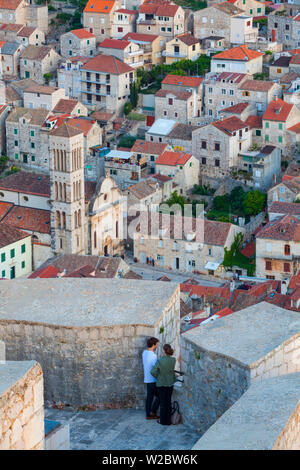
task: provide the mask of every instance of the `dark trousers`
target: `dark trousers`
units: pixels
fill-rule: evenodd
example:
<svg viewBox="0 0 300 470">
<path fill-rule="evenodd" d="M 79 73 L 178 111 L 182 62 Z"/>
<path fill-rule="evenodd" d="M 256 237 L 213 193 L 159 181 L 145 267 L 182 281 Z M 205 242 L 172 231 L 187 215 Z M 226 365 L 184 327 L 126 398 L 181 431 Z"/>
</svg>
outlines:
<svg viewBox="0 0 300 470">
<path fill-rule="evenodd" d="M 173 386 L 169 387 L 158 387 L 158 391 L 160 402 L 160 423 L 163 425 L 170 425 L 171 423 L 171 398 L 173 390 Z"/>
<path fill-rule="evenodd" d="M 146 416 L 149 417 L 151 413 L 156 414 L 157 410 L 158 410 L 159 404 L 158 390 L 156 386 L 156 382 L 151 382 L 153 383 L 147 383 L 147 388 L 146 409 Z"/>
</svg>

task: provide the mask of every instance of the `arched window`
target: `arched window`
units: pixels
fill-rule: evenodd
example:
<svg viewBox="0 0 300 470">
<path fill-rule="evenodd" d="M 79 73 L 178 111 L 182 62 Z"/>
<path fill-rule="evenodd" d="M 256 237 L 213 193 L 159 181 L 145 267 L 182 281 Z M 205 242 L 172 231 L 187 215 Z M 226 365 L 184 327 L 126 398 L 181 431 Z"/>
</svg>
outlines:
<svg viewBox="0 0 300 470">
<path fill-rule="evenodd" d="M 66 213 L 64 212 L 62 212 L 62 226 L 65 230 L 66 226 Z"/>
<path fill-rule="evenodd" d="M 78 225 L 80 228 L 81 224 L 81 211 L 79 208 L 78 215 Z"/>
<path fill-rule="evenodd" d="M 77 227 L 77 211 L 75 211 L 74 216 L 74 225 L 76 229 Z"/>
<path fill-rule="evenodd" d="M 56 211 L 56 227 L 59 228 L 61 227 L 60 212 L 58 211 Z"/>
<path fill-rule="evenodd" d="M 94 248 L 97 248 L 97 234 L 95 230 L 94 233 Z"/>
</svg>

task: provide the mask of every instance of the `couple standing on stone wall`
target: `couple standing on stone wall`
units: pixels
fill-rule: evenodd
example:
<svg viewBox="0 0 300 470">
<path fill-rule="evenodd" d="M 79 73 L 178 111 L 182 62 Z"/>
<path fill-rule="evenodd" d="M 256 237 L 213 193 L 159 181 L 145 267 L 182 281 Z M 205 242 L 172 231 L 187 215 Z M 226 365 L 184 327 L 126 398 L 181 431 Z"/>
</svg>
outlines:
<svg viewBox="0 0 300 470">
<path fill-rule="evenodd" d="M 144 350 L 142 355 L 144 372 L 144 384 L 145 382 L 147 387 L 146 410 L 146 419 L 157 419 L 157 422 L 162 425 L 171 425 L 171 398 L 173 390 L 173 386 L 176 380 L 175 371 L 174 371 L 176 360 L 173 356 L 174 351 L 168 343 L 163 346 L 163 356 L 158 359 L 156 351 L 158 346 L 159 341 L 156 337 L 152 337 L 147 340 L 147 349 Z M 160 407 L 160 416 L 156 415 Z"/>
</svg>

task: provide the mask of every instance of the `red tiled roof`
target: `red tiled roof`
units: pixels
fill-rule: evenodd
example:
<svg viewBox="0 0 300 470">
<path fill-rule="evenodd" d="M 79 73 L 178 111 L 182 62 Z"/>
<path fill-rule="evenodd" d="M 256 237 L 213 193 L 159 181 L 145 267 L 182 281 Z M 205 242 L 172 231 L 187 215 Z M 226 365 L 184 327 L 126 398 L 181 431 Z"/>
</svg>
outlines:
<svg viewBox="0 0 300 470">
<path fill-rule="evenodd" d="M 247 74 L 240 73 L 226 72 L 222 72 L 221 74 L 217 76 L 216 80 L 218 81 L 222 81 L 224 80 L 227 82 L 231 82 L 231 81 L 235 83 L 240 83 L 246 75 Z"/>
<path fill-rule="evenodd" d="M 165 2 L 161 1 L 163 2 L 154 3 L 150 4 L 151 3 L 143 3 L 140 7 L 140 13 L 150 14 L 154 14 L 157 16 L 174 17 L 179 7 L 180 6 L 172 4 L 169 2 Z"/>
<path fill-rule="evenodd" d="M 243 255 L 249 258 L 251 258 L 255 253 L 255 242 L 250 242 L 241 250 L 240 251 Z"/>
<path fill-rule="evenodd" d="M 299 132 L 300 134 L 300 123 L 298 123 L 293 126 L 287 129 L 287 130 L 298 134 Z"/>
<path fill-rule="evenodd" d="M 231 314 L 234 313 L 229 307 L 226 307 L 221 310 L 215 313 L 215 315 L 218 315 L 218 317 L 223 317 Z"/>
<path fill-rule="evenodd" d="M 289 289 L 295 289 L 299 287 L 300 287 L 300 272 L 299 270 L 298 274 L 291 277 L 289 285 Z"/>
<path fill-rule="evenodd" d="M 94 34 L 90 32 L 85 29 L 81 28 L 82 29 L 71 30 L 70 32 L 77 36 L 79 39 L 83 39 L 94 38 L 95 36 Z"/>
<path fill-rule="evenodd" d="M 278 121 L 285 122 L 287 119 L 293 107 L 293 104 L 290 104 L 280 99 L 278 99 L 270 102 L 263 116 L 263 119 L 266 120 Z"/>
<path fill-rule="evenodd" d="M 138 10 L 133 10 L 122 8 L 117 10 L 116 9 L 116 13 L 123 13 L 132 15 L 136 15 L 138 14 Z"/>
<path fill-rule="evenodd" d="M 160 97 L 164 98 L 168 95 L 170 94 L 176 97 L 176 99 L 183 101 L 187 101 L 192 95 L 192 92 L 184 91 L 177 91 L 162 89 L 161 89 L 155 93 L 155 97 Z"/>
<path fill-rule="evenodd" d="M 213 122 L 211 124 L 223 132 L 229 135 L 236 131 L 244 128 L 247 127 L 246 123 L 245 123 L 237 117 L 233 116 L 228 118 Z"/>
<path fill-rule="evenodd" d="M 252 129 L 253 128 L 258 129 L 262 129 L 262 116 L 250 116 L 246 119 L 245 123 Z"/>
<path fill-rule="evenodd" d="M 98 44 L 98 47 L 107 48 L 119 49 L 123 50 L 127 47 L 129 46 L 130 42 L 125 40 L 115 39 L 111 39 L 107 38 L 102 41 L 102 42 Z"/>
<path fill-rule="evenodd" d="M 191 77 L 187 76 L 173 75 L 170 74 L 166 76 L 162 82 L 162 84 L 173 85 L 183 86 L 190 87 L 197 87 L 202 83 L 203 79 L 203 77 Z"/>
<path fill-rule="evenodd" d="M 138 152 L 156 155 L 160 155 L 165 150 L 168 145 L 169 144 L 161 143 L 151 142 L 143 140 L 136 140 L 134 144 L 131 149 L 131 152 Z"/>
<path fill-rule="evenodd" d="M 79 104 L 78 100 L 74 99 L 60 99 L 52 111 L 54 113 L 66 113 L 71 114 L 75 107 Z"/>
<path fill-rule="evenodd" d="M 38 209 L 31 208 L 27 207 L 15 206 L 8 214 L 4 219 L 4 222 L 9 225 L 19 229 L 31 231 L 35 231 L 41 233 L 46 233 L 50 234 L 50 211 Z"/>
<path fill-rule="evenodd" d="M 128 33 L 121 39 L 126 40 L 132 40 L 138 42 L 152 42 L 160 36 L 157 35 L 147 34 L 131 32 L 129 33 Z"/>
<path fill-rule="evenodd" d="M 264 55 L 263 53 L 250 49 L 249 50 L 247 45 L 240 45 L 242 46 L 235 47 L 217 54 L 212 57 L 212 61 L 213 60 L 217 59 L 228 60 L 247 61 L 255 59 Z"/>
<path fill-rule="evenodd" d="M 240 87 L 241 90 L 253 91 L 262 92 L 266 92 L 270 90 L 275 84 L 274 82 L 261 80 L 256 80 L 248 79 L 243 82 Z"/>
<path fill-rule="evenodd" d="M 193 156 L 191 154 L 183 153 L 179 152 L 165 151 L 158 157 L 156 161 L 156 165 L 166 165 L 170 166 L 183 165 Z"/>
<path fill-rule="evenodd" d="M 163 175 L 158 173 L 154 174 L 149 175 L 149 177 L 153 178 L 161 182 L 164 182 L 169 181 L 173 178 L 168 177 L 167 175 Z"/>
<path fill-rule="evenodd" d="M 108 56 L 100 54 L 89 60 L 87 63 L 83 65 L 82 70 L 87 70 L 96 71 L 119 75 L 125 73 L 134 71 L 134 69 L 129 66 L 115 57 L 111 56 Z"/>
<path fill-rule="evenodd" d="M 194 45 L 198 43 L 199 43 L 199 39 L 195 38 L 191 33 L 185 33 L 181 35 L 178 35 L 177 37 L 178 39 L 188 46 Z"/>
<path fill-rule="evenodd" d="M 222 109 L 222 112 L 224 112 L 240 114 L 249 106 L 249 103 L 238 103 L 234 105 L 226 108 Z"/>
<path fill-rule="evenodd" d="M 49 266 L 42 268 L 38 269 L 34 272 L 28 277 L 29 279 L 42 278 L 56 278 L 58 273 L 59 273 L 59 269 L 58 269 L 52 265 L 49 265 Z"/>
<path fill-rule="evenodd" d="M 86 137 L 88 133 L 92 128 L 95 123 L 95 121 L 87 120 L 89 119 L 75 118 L 71 118 L 67 120 L 68 127 L 69 126 L 71 126 L 83 132 Z"/>
<path fill-rule="evenodd" d="M 0 202 L 0 222 L 12 208 L 15 205 L 12 203 L 4 202 Z"/>
<path fill-rule="evenodd" d="M 295 216 L 286 215 L 269 223 L 257 233 L 256 238 L 270 239 L 277 240 L 291 241 L 300 242 L 300 222 Z"/>
<path fill-rule="evenodd" d="M 14 191 L 21 192 L 29 194 L 33 194 L 41 196 L 50 197 L 50 179 L 49 175 L 38 174 L 21 171 L 20 172 L 10 175 L 0 180 L 0 189 L 10 191 Z"/>
<path fill-rule="evenodd" d="M 110 13 L 115 4 L 115 0 L 88 0 L 88 1 L 84 9 L 84 13 L 103 13 L 105 14 Z"/>
<path fill-rule="evenodd" d="M 22 0 L 0 0 L 0 9 L 4 9 L 15 10 L 19 7 L 22 2 Z"/>
<path fill-rule="evenodd" d="M 13 227 L 12 227 L 6 223 L 0 223 L 0 248 L 2 248 L 21 240 L 30 236 L 30 234 L 24 232 Z"/>
<path fill-rule="evenodd" d="M 300 64 L 300 55 L 299 53 L 294 55 L 293 55 L 290 61 L 290 64 Z"/>
<path fill-rule="evenodd" d="M 274 213 L 294 215 L 300 215 L 300 204 L 298 203 L 294 203 L 284 202 L 274 201 L 268 211 L 270 213 Z"/>
<path fill-rule="evenodd" d="M 296 176 L 289 175 L 285 175 L 282 177 L 282 181 L 289 181 L 295 178 Z"/>
</svg>

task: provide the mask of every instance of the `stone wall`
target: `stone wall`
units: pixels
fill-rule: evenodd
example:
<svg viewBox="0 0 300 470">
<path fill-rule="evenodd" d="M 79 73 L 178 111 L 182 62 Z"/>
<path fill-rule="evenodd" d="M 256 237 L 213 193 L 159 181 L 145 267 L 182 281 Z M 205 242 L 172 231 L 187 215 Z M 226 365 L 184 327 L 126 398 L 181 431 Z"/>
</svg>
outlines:
<svg viewBox="0 0 300 470">
<path fill-rule="evenodd" d="M 280 434 L 272 450 L 300 450 L 300 431 L 299 433 L 300 425 L 300 399 L 297 405 L 290 417 L 285 427 Z"/>
<path fill-rule="evenodd" d="M 162 345 L 166 342 L 171 343 L 175 350 L 177 360 L 180 354 L 179 339 L 180 322 L 179 309 L 179 288 L 177 288 L 161 315 L 153 325 L 139 324 L 128 324 L 109 326 L 75 327 L 60 326 L 40 323 L 9 320 L 0 320 L 0 339 L 5 340 L 7 359 L 14 360 L 37 359 L 41 365 L 43 370 L 45 383 L 45 400 L 48 404 L 61 402 L 76 407 L 88 405 L 95 405 L 100 408 L 144 407 L 145 393 L 144 387 L 141 354 L 146 345 L 146 337 L 153 336 L 159 338 Z"/>
<path fill-rule="evenodd" d="M 181 338 L 181 368 L 184 372 L 184 386 L 178 397 L 183 418 L 183 422 L 195 427 L 199 433 L 203 434 L 234 402 L 240 398 L 249 386 L 250 382 L 250 370 L 242 364 L 230 358 L 208 351 L 194 344 L 182 335 Z"/>
<path fill-rule="evenodd" d="M 33 362 L 27 363 L 8 362 L 0 366 L 1 383 L 0 416 L 0 450 L 44 450 L 44 423 L 43 374 L 39 363 Z M 4 382 L 9 384 L 8 388 L 5 387 Z M 7 389 L 2 393 L 2 387 Z"/>
</svg>

